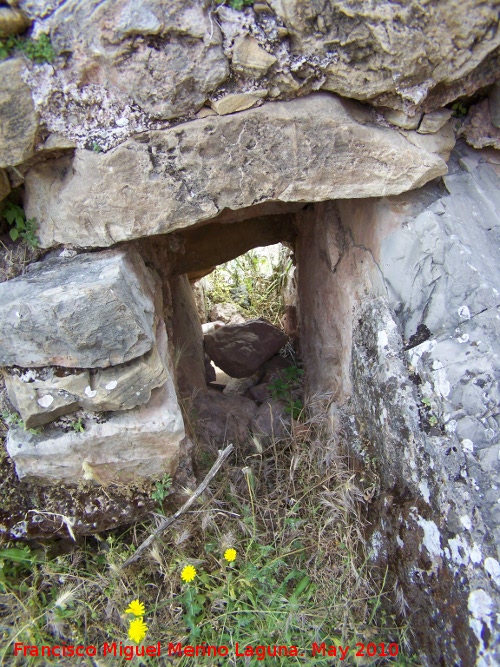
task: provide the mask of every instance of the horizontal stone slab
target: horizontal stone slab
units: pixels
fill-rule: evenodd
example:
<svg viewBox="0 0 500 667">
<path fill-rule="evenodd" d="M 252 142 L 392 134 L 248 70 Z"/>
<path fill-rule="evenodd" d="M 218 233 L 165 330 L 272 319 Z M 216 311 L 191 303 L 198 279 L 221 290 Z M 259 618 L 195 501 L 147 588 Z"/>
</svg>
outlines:
<svg viewBox="0 0 500 667">
<path fill-rule="evenodd" d="M 106 367 L 123 363 L 146 353 L 152 348 L 155 338 L 154 328 L 156 283 L 154 277 L 136 251 L 130 249 L 78 255 L 70 259 L 56 258 L 31 265 L 29 272 L 24 275 L 0 284 L 0 364 L 6 366 L 18 365 L 24 367 L 60 366 L 82 368 Z"/>
<path fill-rule="evenodd" d="M 81 408 L 96 412 L 127 410 L 143 404 L 149 401 L 153 389 L 163 385 L 168 377 L 166 361 L 160 353 L 160 349 L 166 353 L 167 349 L 167 337 L 164 323 L 161 321 L 158 327 L 158 340 L 151 350 L 144 355 L 127 363 L 99 370 L 92 375 L 87 371 L 72 373 L 64 377 L 58 377 L 53 371 L 48 379 L 33 379 L 34 370 L 19 375 L 6 369 L 4 374 L 9 400 L 19 412 L 26 427 L 33 428 L 47 424 L 61 416 L 72 413 Z"/>
<path fill-rule="evenodd" d="M 447 167 L 441 157 L 413 144 L 395 129 L 378 126 L 364 107 L 327 93 L 320 93 L 287 102 L 268 103 L 258 108 L 227 116 L 212 116 L 182 124 L 167 130 L 146 132 L 105 154 L 78 149 L 73 156 L 36 165 L 26 175 L 26 216 L 38 219 L 41 245 L 47 248 L 59 243 L 93 247 L 108 246 L 120 241 L 173 231 L 213 218 L 225 209 L 237 210 L 263 202 L 312 202 L 343 198 L 373 197 L 402 193 L 446 173 Z"/>
<path fill-rule="evenodd" d="M 84 432 L 69 431 L 65 433 L 59 429 L 46 429 L 40 435 L 18 427 L 10 428 L 6 442 L 6 448 L 14 462 L 18 477 L 42 484 L 77 484 L 85 480 L 100 484 L 137 482 L 144 478 L 157 478 L 167 472 L 173 474 L 177 466 L 180 444 L 185 436 L 183 422 L 171 377 L 162 387 L 154 390 L 148 403 L 129 411 L 110 413 L 105 421 L 84 420 Z"/>
</svg>

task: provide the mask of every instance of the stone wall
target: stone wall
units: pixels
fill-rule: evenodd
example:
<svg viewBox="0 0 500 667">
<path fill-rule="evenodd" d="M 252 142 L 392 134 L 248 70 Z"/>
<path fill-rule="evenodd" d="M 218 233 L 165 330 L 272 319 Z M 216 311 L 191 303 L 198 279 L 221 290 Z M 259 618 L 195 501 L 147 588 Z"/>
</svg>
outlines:
<svg viewBox="0 0 500 667">
<path fill-rule="evenodd" d="M 225 5 L 187 0 L 17 0 L 18 10 L 2 14 L 12 35 L 30 25 L 31 35 L 49 34 L 56 54 L 52 63 L 31 62 L 18 51 L 0 64 L 0 201 L 20 203 L 35 222 L 42 252 L 24 275 L 0 284 L 0 357 L 11 407 L 17 409 L 25 427 L 11 423 L 6 445 L 17 474 L 12 486 L 32 485 L 11 514 L 1 515 L 2 530 L 12 537 L 62 532 L 94 532 L 143 517 L 149 510 L 146 486 L 163 474 L 189 470 L 189 446 L 177 395 L 194 400 L 206 433 L 211 433 L 213 411 L 224 412 L 233 438 L 244 441 L 255 418 L 256 404 L 242 405 L 206 387 L 202 334 L 190 282 L 252 247 L 283 241 L 295 246 L 298 280 L 299 334 L 310 396 L 327 396 L 344 422 L 351 454 L 371 467 L 379 481 L 368 494 L 373 566 L 387 567 L 402 615 L 407 604 L 423 663 L 493 666 L 498 663 L 500 556 L 498 404 L 498 261 L 499 159 L 495 151 L 474 151 L 461 142 L 452 154 L 458 134 L 475 146 L 500 147 L 498 76 L 500 61 L 499 2 L 456 2 L 304 3 L 297 0 L 271 0 L 237 11 Z M 67 524 L 42 524 L 58 504 L 63 505 Z"/>
</svg>

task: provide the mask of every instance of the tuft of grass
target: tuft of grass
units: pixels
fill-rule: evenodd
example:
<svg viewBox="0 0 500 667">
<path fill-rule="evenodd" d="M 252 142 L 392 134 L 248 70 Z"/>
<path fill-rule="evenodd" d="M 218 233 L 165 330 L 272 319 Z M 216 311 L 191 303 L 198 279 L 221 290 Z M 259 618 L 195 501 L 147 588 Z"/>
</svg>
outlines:
<svg viewBox="0 0 500 667">
<path fill-rule="evenodd" d="M 304 371 L 296 365 L 292 365 L 280 372 L 276 378 L 269 384 L 269 389 L 273 399 L 283 401 L 285 405 L 285 411 L 295 420 L 300 420 L 304 414 L 304 407 L 302 399 L 303 390 L 302 381 Z"/>
<path fill-rule="evenodd" d="M 255 0 L 216 0 L 216 4 L 220 5 L 224 4 L 234 9 L 239 11 L 243 10 L 246 6 L 253 6 Z"/>
<path fill-rule="evenodd" d="M 247 458 L 237 452 L 193 508 L 153 545 L 146 557 L 123 572 L 120 567 L 154 527 L 144 524 L 67 544 L 37 548 L 9 544 L 0 554 L 0 603 L 2 610 L 0 664 L 39 665 L 39 658 L 14 658 L 13 642 L 37 645 L 71 644 L 96 645 L 99 649 L 99 665 L 116 664 L 116 658 L 102 658 L 103 642 L 131 643 L 127 636 L 130 620 L 124 611 L 133 599 L 145 605 L 146 645 L 160 643 L 165 656 L 169 644 L 229 646 L 228 658 L 171 656 L 176 667 L 194 665 L 332 665 L 332 657 L 311 654 L 312 643 L 355 646 L 356 642 L 399 645 L 399 658 L 366 657 L 360 662 L 346 660 L 345 664 L 382 665 L 418 665 L 406 650 L 406 630 L 383 607 L 387 592 L 383 576 L 375 578 L 370 569 L 363 533 L 363 492 L 347 457 L 339 455 L 342 433 L 330 433 L 321 417 L 306 418 L 285 440 L 273 442 Z M 256 654 L 245 659 L 236 656 L 236 643 L 241 653 L 247 646 L 297 646 L 299 654 L 260 659 Z M 158 665 L 158 657 L 134 657 L 135 665 Z M 47 657 L 44 665 L 65 665 L 62 659 Z M 69 658 L 67 664 L 91 664 Z"/>
<path fill-rule="evenodd" d="M 8 247 L 0 240 L 0 282 L 14 278 L 20 275 L 24 274 L 29 264 L 39 259 L 43 252 L 41 249 L 32 247 L 24 243 L 11 245 Z"/>
<path fill-rule="evenodd" d="M 55 57 L 55 53 L 48 34 L 41 34 L 38 39 L 33 39 L 25 36 L 11 35 L 7 37 L 0 37 L 0 61 L 8 58 L 17 50 L 22 52 L 32 61 L 38 63 L 50 63 L 54 61 Z"/>
<path fill-rule="evenodd" d="M 0 413 L 0 421 L 8 428 L 11 426 L 17 426 L 21 427 L 26 431 L 33 434 L 40 434 L 42 429 L 32 428 L 27 428 L 25 423 L 18 413 L 10 410 L 3 410 Z"/>
</svg>

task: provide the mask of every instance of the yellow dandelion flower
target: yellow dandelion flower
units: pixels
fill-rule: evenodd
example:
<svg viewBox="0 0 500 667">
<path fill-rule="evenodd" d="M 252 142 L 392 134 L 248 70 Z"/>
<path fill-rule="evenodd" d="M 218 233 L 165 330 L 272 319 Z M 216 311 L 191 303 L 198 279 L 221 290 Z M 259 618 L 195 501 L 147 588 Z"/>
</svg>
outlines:
<svg viewBox="0 0 500 667">
<path fill-rule="evenodd" d="M 128 607 L 124 612 L 128 614 L 132 614 L 136 617 L 142 617 L 145 613 L 145 609 L 144 604 L 139 601 L 139 598 L 131 602 Z"/>
<path fill-rule="evenodd" d="M 228 548 L 224 553 L 224 559 L 228 561 L 229 562 L 234 562 L 237 556 L 237 551 L 233 548 Z"/>
<path fill-rule="evenodd" d="M 195 567 L 191 565 L 186 565 L 183 569 L 181 573 L 181 578 L 184 582 L 188 583 L 192 581 L 196 576 L 197 573 Z"/>
<path fill-rule="evenodd" d="M 141 642 L 145 637 L 148 630 L 148 627 L 141 616 L 141 618 L 135 618 L 131 621 L 128 633 L 128 637 L 137 644 Z"/>
</svg>

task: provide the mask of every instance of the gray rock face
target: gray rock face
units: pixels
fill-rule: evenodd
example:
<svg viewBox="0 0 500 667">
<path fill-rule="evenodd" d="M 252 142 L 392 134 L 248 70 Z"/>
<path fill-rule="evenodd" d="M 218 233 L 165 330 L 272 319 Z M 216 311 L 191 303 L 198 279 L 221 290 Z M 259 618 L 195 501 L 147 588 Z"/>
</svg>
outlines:
<svg viewBox="0 0 500 667">
<path fill-rule="evenodd" d="M 173 231 L 213 217 L 224 209 L 236 210 L 266 201 L 310 202 L 341 198 L 383 196 L 415 188 L 446 172 L 446 165 L 440 157 L 413 145 L 396 130 L 374 125 L 368 112 L 357 105 L 324 93 L 297 100 L 271 104 L 230 116 L 204 118 L 168 130 L 146 133 L 136 140 L 130 140 L 105 155 L 78 149 L 73 160 L 68 158 L 35 166 L 26 175 L 27 215 L 40 221 L 39 235 L 43 248 L 58 243 L 71 243 L 81 246 L 107 246 L 123 240 Z"/>
<path fill-rule="evenodd" d="M 454 340 L 462 336 L 457 330 L 477 314 L 496 307 L 499 302 L 497 289 L 500 281 L 497 252 L 500 242 L 500 230 L 497 212 L 500 208 L 500 191 L 498 178 L 491 166 L 481 163 L 472 150 L 450 164 L 452 172 L 443 180 L 450 195 L 439 199 L 427 208 L 412 222 L 388 237 L 381 245 L 381 268 L 390 291 L 391 301 L 402 325 L 405 340 L 409 341 L 419 324 L 424 324 L 434 335 L 453 334 Z M 471 248 L 480 249 L 480 254 L 471 257 Z M 415 269 L 408 270 L 413 261 Z M 463 344 L 457 343 L 457 351 Z"/>
<path fill-rule="evenodd" d="M 10 429 L 6 443 L 7 450 L 15 464 L 17 475 L 40 484 L 75 484 L 85 480 L 104 485 L 112 483 L 133 483 L 145 478 L 157 478 L 167 472 L 173 474 L 177 466 L 180 444 L 184 437 L 184 427 L 173 384 L 170 377 L 162 387 L 154 390 L 147 404 L 128 411 L 111 413 L 106 420 L 86 420 L 84 433 L 47 429 L 41 434 L 37 435 L 18 427 Z"/>
<path fill-rule="evenodd" d="M 254 373 L 268 360 L 281 349 L 288 339 L 281 330 L 264 320 L 249 320 L 242 324 L 233 324 L 222 327 L 204 336 L 205 350 L 214 363 L 231 377 L 240 378 L 248 377 Z"/>
<path fill-rule="evenodd" d="M 191 0 L 146 0 L 139 3 L 129 0 L 69 0 L 56 11 L 51 20 L 51 38 L 58 54 L 72 52 L 72 66 L 77 80 L 87 76 L 95 81 L 104 80 L 127 95 L 152 116 L 164 119 L 175 118 L 201 107 L 209 95 L 228 75 L 229 69 L 221 47 L 220 31 L 216 22 L 210 19 L 207 9 L 208 3 Z"/>
<path fill-rule="evenodd" d="M 323 204 L 304 210 L 299 223 L 298 269 L 303 357 L 310 391 L 333 395 L 345 417 L 346 443 L 362 458 L 376 463 L 379 486 L 366 510 L 371 527 L 371 560 L 384 571 L 389 563 L 387 584 L 398 589 L 411 611 L 416 650 L 422 654 L 422 664 L 498 664 L 500 640 L 498 583 L 491 573 L 500 568 L 500 458 L 500 427 L 497 413 L 500 396 L 500 323 L 498 249 L 500 245 L 500 182 L 497 157 L 490 151 L 477 152 L 460 143 L 454 152 L 444 184 L 430 183 L 420 190 L 395 197 Z"/>
<path fill-rule="evenodd" d="M 499 661 L 500 630 L 496 614 L 500 609 L 498 590 L 487 568 L 499 562 L 500 526 L 499 496 L 500 480 L 500 429 L 497 415 L 500 398 L 500 325 L 498 249 L 500 245 L 500 178 L 480 154 L 460 146 L 450 165 L 450 174 L 443 179 L 449 194 L 431 200 L 422 212 L 383 239 L 380 246 L 380 268 L 386 282 L 394 321 L 379 303 L 360 317 L 371 333 L 358 331 L 353 353 L 354 383 L 354 402 L 360 415 L 369 416 L 375 426 L 362 436 L 374 444 L 381 459 L 382 485 L 387 490 L 379 502 L 381 508 L 397 486 L 401 495 L 401 480 L 405 480 L 407 498 L 414 496 L 411 506 L 394 503 L 373 538 L 374 557 L 385 563 L 395 557 L 398 578 L 411 609 L 425 608 L 424 598 L 431 594 L 434 608 L 440 609 L 439 619 L 434 615 L 436 636 L 446 633 L 445 623 L 462 623 L 468 633 L 454 633 L 454 640 L 446 649 L 425 639 L 428 659 L 432 665 L 442 660 L 450 664 L 459 656 L 463 663 L 475 664 L 479 653 L 493 665 Z M 426 564 L 417 578 L 411 565 L 424 557 Z M 403 356 L 398 331 L 402 331 L 407 350 Z M 405 378 L 409 372 L 416 381 L 418 389 Z"/>
<path fill-rule="evenodd" d="M 12 165 L 17 165 L 33 155 L 35 138 L 37 127 L 37 119 L 30 89 L 23 81 L 22 76 L 25 66 L 22 59 L 10 59 L 0 63 L 0 79 L 2 83 L 0 91 L 0 168 Z"/>
<path fill-rule="evenodd" d="M 108 251 L 96 254 L 83 254 L 70 259 L 56 258 L 32 265 L 30 271 L 23 276 L 0 284 L 0 364 L 8 366 L 38 367 L 52 365 L 81 368 L 105 367 L 123 363 L 144 354 L 152 348 L 155 338 L 154 322 L 156 285 L 154 277 L 136 251 L 130 249 Z"/>
</svg>

